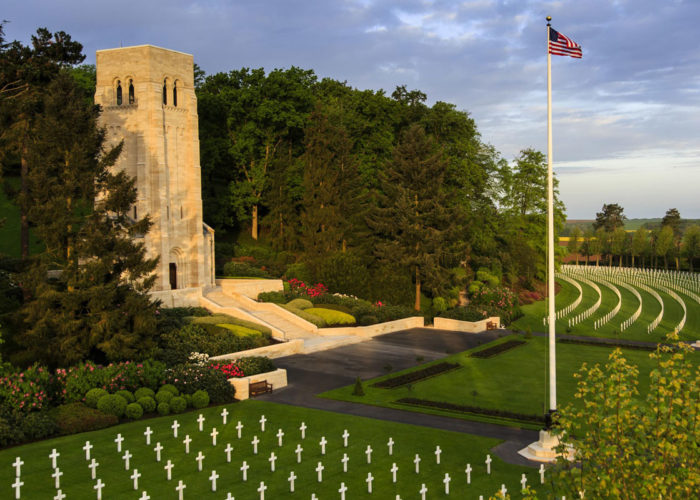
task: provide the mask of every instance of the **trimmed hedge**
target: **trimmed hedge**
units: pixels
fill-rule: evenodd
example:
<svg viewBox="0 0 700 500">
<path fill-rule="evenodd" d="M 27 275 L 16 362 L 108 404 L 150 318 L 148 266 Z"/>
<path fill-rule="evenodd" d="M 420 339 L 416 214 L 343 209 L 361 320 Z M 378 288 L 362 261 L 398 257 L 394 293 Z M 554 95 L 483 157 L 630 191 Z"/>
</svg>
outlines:
<svg viewBox="0 0 700 500">
<path fill-rule="evenodd" d="M 353 315 L 352 311 L 349 307 L 339 304 L 318 303 L 313 306 L 315 307 L 343 312 L 350 315 Z"/>
<path fill-rule="evenodd" d="M 238 325 L 228 324 L 218 324 L 215 326 L 227 329 L 233 333 L 238 336 L 246 337 L 253 336 L 260 336 L 263 334 L 258 330 L 254 330 L 254 329 Z"/>
<path fill-rule="evenodd" d="M 110 394 L 106 390 L 99 388 L 94 388 L 87 391 L 85 395 L 85 405 L 91 408 L 97 408 L 97 404 L 100 398 L 104 396 Z"/>
<path fill-rule="evenodd" d="M 566 338 L 558 338 L 556 342 L 561 343 L 587 345 L 605 347 L 612 347 L 645 351 L 652 352 L 657 350 L 657 346 L 652 346 L 637 344 L 626 344 L 621 342 L 611 341 L 601 339 L 597 341 L 589 340 Z"/>
<path fill-rule="evenodd" d="M 210 399 L 209 394 L 205 391 L 201 390 L 197 390 L 192 396 L 192 404 L 195 409 L 200 409 L 205 407 L 209 405 Z"/>
<path fill-rule="evenodd" d="M 115 394 L 123 398 L 124 398 L 128 405 L 135 402 L 135 396 L 130 391 L 124 390 L 120 390 L 115 393 Z"/>
<path fill-rule="evenodd" d="M 155 399 L 158 404 L 163 403 L 169 403 L 172 398 L 175 397 L 173 393 L 167 390 L 164 390 L 160 389 L 157 394 L 156 392 Z"/>
<path fill-rule="evenodd" d="M 192 318 L 192 323 L 197 324 L 209 324 L 213 325 L 222 324 L 238 325 L 258 331 L 265 335 L 271 335 L 271 330 L 267 327 L 254 322 L 240 319 L 224 314 L 216 314 L 209 316 Z"/>
<path fill-rule="evenodd" d="M 541 423 L 545 422 L 544 416 L 525 414 L 514 412 L 477 407 L 465 405 L 461 405 L 445 402 L 433 401 L 414 398 L 400 398 L 396 403 L 422 407 L 431 408 L 456 412 L 499 417 L 526 422 Z"/>
<path fill-rule="evenodd" d="M 148 397 L 153 398 L 155 397 L 155 391 L 151 389 L 146 387 L 143 387 L 138 389 L 134 392 L 134 396 L 136 400 L 138 400 L 144 397 Z"/>
<path fill-rule="evenodd" d="M 321 308 L 319 307 L 314 307 L 306 310 L 305 312 L 321 317 L 327 324 L 327 326 L 334 326 L 338 325 L 347 326 L 354 326 L 357 320 L 351 315 L 340 311 Z"/>
<path fill-rule="evenodd" d="M 81 403 L 68 403 L 70 404 L 61 405 L 50 411 L 58 427 L 59 433 L 64 435 L 97 430 L 112 426 L 118 424 L 118 417 L 104 413 L 96 409 L 90 408 Z"/>
<path fill-rule="evenodd" d="M 180 396 L 172 398 L 170 402 L 170 408 L 173 413 L 181 413 L 186 410 L 187 404 L 186 399 Z"/>
<path fill-rule="evenodd" d="M 461 364 L 442 362 L 425 368 L 383 380 L 374 384 L 373 387 L 384 388 L 390 389 L 416 382 L 454 370 L 461 367 Z"/>
<path fill-rule="evenodd" d="M 157 409 L 158 413 L 162 416 L 166 416 L 166 415 L 170 414 L 170 408 L 169 404 L 165 402 L 162 402 L 158 404 Z"/>
<path fill-rule="evenodd" d="M 497 345 L 493 346 L 487 348 L 470 354 L 470 357 L 480 358 L 481 359 L 490 358 L 509 350 L 519 346 L 528 343 L 523 340 L 517 340 L 513 339 Z"/>
<path fill-rule="evenodd" d="M 98 400 L 97 409 L 104 413 L 120 417 L 124 414 L 127 404 L 125 399 L 115 394 L 110 394 L 103 396 Z"/>
<path fill-rule="evenodd" d="M 304 310 L 314 307 L 314 304 L 309 300 L 301 298 L 296 298 L 287 303 L 287 306 L 299 309 Z"/>
<path fill-rule="evenodd" d="M 296 315 L 320 328 L 326 327 L 327 325 L 326 321 L 318 315 L 312 314 L 300 309 L 292 307 L 286 304 L 283 304 L 280 306 Z"/>
<path fill-rule="evenodd" d="M 264 270 L 253 266 L 245 262 L 229 262 L 224 265 L 223 272 L 226 277 L 247 277 L 270 278 L 270 275 Z"/>
<path fill-rule="evenodd" d="M 149 396 L 145 396 L 138 399 L 137 403 L 143 408 L 144 412 L 151 413 L 155 411 L 157 406 L 156 402 L 154 398 Z"/>
<path fill-rule="evenodd" d="M 136 403 L 131 403 L 126 406 L 125 412 L 125 416 L 130 419 L 135 420 L 139 419 L 143 416 L 144 410 L 140 404 Z"/>
</svg>

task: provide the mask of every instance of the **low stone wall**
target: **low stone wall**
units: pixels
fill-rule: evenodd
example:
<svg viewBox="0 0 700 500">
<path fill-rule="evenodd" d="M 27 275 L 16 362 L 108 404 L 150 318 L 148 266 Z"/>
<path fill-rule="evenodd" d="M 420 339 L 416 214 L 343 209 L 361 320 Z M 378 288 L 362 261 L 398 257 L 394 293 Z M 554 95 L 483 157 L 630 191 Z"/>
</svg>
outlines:
<svg viewBox="0 0 700 500">
<path fill-rule="evenodd" d="M 243 357 L 263 356 L 272 359 L 288 356 L 302 352 L 304 344 L 303 339 L 295 339 L 286 342 L 248 350 L 211 357 L 210 360 L 221 361 L 233 361 Z"/>
<path fill-rule="evenodd" d="M 500 326 L 500 317 L 491 317 L 480 321 L 474 322 L 463 321 L 445 318 L 435 317 L 433 323 L 434 328 L 444 330 L 449 330 L 470 333 L 479 333 L 487 330 L 487 322 L 493 322 Z"/>
<path fill-rule="evenodd" d="M 264 292 L 279 291 L 283 291 L 283 282 L 279 279 L 217 279 L 216 284 L 222 287 L 222 291 L 226 294 L 231 292 L 248 297 L 252 299 L 257 299 L 258 294 Z"/>
<path fill-rule="evenodd" d="M 200 305 L 200 299 L 203 294 L 203 290 L 200 286 L 196 288 L 188 288 L 172 290 L 156 291 L 149 292 L 149 295 L 153 301 L 160 300 L 164 307 L 195 307 Z"/>
<path fill-rule="evenodd" d="M 359 337 L 370 338 L 379 335 L 390 333 L 407 329 L 424 327 L 424 317 L 410 317 L 397 320 L 365 326 L 355 327 L 322 328 L 318 330 L 318 334 L 324 336 L 349 335 L 355 335 Z"/>
<path fill-rule="evenodd" d="M 248 377 L 234 378 L 229 379 L 229 383 L 235 387 L 235 398 L 239 400 L 249 399 L 249 384 L 254 382 L 265 381 L 272 385 L 274 390 L 287 386 L 287 373 L 285 369 L 277 369 L 275 371 L 253 375 Z"/>
</svg>

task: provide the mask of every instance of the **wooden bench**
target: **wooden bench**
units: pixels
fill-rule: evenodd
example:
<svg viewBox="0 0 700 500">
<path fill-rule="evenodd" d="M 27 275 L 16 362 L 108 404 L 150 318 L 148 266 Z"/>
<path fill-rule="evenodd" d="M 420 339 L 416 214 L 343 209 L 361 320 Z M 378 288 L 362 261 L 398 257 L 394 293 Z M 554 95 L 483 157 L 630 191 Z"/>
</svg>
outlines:
<svg viewBox="0 0 700 500">
<path fill-rule="evenodd" d="M 488 323 L 487 321 L 486 328 L 488 330 L 494 330 L 498 328 L 498 324 L 495 322 L 489 321 Z"/>
<path fill-rule="evenodd" d="M 270 384 L 264 380 L 257 382 L 251 382 L 249 385 L 249 396 L 252 397 L 261 394 L 272 392 L 273 388 L 272 384 Z"/>
</svg>

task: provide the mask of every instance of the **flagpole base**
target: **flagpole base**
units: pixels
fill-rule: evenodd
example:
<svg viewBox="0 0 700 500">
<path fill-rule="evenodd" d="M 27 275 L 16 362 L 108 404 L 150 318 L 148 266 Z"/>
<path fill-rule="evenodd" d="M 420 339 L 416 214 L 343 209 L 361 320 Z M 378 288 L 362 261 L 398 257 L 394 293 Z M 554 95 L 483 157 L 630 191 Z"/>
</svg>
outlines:
<svg viewBox="0 0 700 500">
<path fill-rule="evenodd" d="M 542 429 L 539 434 L 539 440 L 518 451 L 518 454 L 530 460 L 535 461 L 549 463 L 555 462 L 557 458 L 561 453 L 556 451 L 556 447 L 560 444 L 559 439 L 548 430 Z M 567 454 L 567 459 L 573 459 L 573 448 L 571 448 Z"/>
</svg>

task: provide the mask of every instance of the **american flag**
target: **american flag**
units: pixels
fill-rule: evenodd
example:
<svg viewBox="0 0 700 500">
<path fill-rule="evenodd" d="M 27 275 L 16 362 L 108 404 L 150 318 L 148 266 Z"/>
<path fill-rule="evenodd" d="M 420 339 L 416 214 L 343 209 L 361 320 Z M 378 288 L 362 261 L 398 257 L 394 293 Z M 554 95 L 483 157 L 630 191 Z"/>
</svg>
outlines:
<svg viewBox="0 0 700 500">
<path fill-rule="evenodd" d="M 579 45 L 569 38 L 550 27 L 549 30 L 549 53 L 551 54 L 565 56 L 570 56 L 574 58 L 582 58 L 582 50 L 580 45 Z"/>
</svg>

